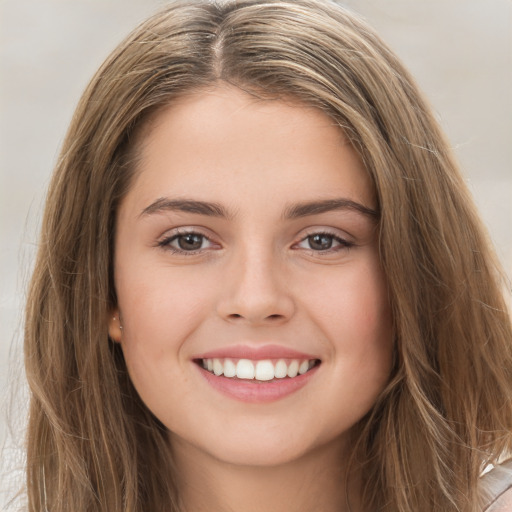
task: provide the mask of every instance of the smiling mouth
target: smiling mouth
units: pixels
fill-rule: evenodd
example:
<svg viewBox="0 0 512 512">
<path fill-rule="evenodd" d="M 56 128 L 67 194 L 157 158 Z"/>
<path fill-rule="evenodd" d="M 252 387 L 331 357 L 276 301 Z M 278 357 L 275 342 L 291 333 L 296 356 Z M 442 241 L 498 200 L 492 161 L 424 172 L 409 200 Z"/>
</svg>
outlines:
<svg viewBox="0 0 512 512">
<path fill-rule="evenodd" d="M 292 379 L 298 376 L 303 375 L 320 364 L 320 359 L 281 359 L 273 360 L 269 359 L 259 360 L 224 358 L 209 358 L 205 359 L 198 359 L 194 361 L 205 370 L 213 375 L 226 377 L 230 379 L 263 382 L 274 381 L 284 379 Z"/>
</svg>

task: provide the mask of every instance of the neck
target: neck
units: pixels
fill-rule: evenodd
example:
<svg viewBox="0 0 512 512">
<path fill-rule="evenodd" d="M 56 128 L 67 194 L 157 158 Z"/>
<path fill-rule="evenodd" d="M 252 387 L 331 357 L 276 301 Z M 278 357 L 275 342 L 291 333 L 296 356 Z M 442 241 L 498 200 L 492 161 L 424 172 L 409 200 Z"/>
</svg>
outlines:
<svg viewBox="0 0 512 512">
<path fill-rule="evenodd" d="M 363 512 L 359 500 L 360 479 L 353 471 L 347 481 L 347 450 L 343 447 L 330 445 L 319 448 L 315 451 L 292 461 L 273 466 L 247 466 L 223 462 L 200 450 L 187 444 L 181 440 L 173 440 L 172 446 L 178 472 L 178 483 L 184 512 L 261 512 L 318 512 Z"/>
</svg>

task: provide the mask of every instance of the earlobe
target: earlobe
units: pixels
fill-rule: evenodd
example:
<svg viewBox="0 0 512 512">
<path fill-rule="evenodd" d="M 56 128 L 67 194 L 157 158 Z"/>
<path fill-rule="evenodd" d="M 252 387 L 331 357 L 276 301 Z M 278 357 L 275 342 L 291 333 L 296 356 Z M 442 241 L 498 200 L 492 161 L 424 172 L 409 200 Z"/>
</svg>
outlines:
<svg viewBox="0 0 512 512">
<path fill-rule="evenodd" d="M 115 309 L 110 312 L 108 322 L 108 329 L 109 337 L 114 341 L 119 343 L 121 341 L 122 333 L 122 327 L 120 319 L 119 310 Z"/>
</svg>

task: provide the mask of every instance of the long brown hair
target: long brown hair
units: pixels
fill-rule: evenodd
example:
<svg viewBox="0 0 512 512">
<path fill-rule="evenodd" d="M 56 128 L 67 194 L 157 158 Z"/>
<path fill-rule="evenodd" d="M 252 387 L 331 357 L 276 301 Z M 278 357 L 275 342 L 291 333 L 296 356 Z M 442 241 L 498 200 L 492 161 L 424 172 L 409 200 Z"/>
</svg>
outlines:
<svg viewBox="0 0 512 512">
<path fill-rule="evenodd" d="M 292 98 L 322 110 L 337 122 L 359 153 L 374 184 L 380 211 L 380 254 L 388 282 L 396 335 L 395 365 L 389 382 L 373 409 L 362 421 L 353 458 L 364 466 L 364 501 L 368 509 L 391 512 L 476 511 L 479 505 L 478 477 L 485 465 L 512 451 L 512 331 L 502 292 L 502 274 L 446 142 L 410 75 L 368 26 L 333 2 L 316 0 L 241 0 L 215 3 L 202 0 L 174 2 L 137 28 L 108 58 L 85 91 L 74 116 L 49 190 L 36 266 L 29 293 L 25 337 L 26 370 L 31 392 L 28 438 L 27 483 L 30 512 L 141 511 L 178 511 L 180 506 L 164 427 L 146 408 L 131 385 L 120 348 L 108 339 L 107 316 L 117 302 L 112 276 L 113 240 L 117 207 L 129 187 L 135 168 L 140 130 L 151 114 L 178 98 L 223 80 L 266 99 Z"/>
</svg>

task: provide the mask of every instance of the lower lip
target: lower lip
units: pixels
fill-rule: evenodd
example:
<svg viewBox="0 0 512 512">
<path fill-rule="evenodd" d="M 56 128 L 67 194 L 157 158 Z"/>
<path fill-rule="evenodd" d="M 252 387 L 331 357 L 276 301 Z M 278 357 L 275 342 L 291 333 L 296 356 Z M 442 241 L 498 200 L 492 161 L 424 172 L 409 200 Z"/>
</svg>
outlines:
<svg viewBox="0 0 512 512">
<path fill-rule="evenodd" d="M 254 380 L 247 380 L 217 376 L 204 369 L 198 365 L 196 365 L 201 374 L 210 385 L 215 389 L 225 395 L 240 401 L 251 403 L 261 403 L 272 402 L 283 398 L 299 390 L 307 384 L 316 373 L 320 365 L 315 366 L 306 373 L 293 378 L 287 378 L 265 382 Z"/>
</svg>

